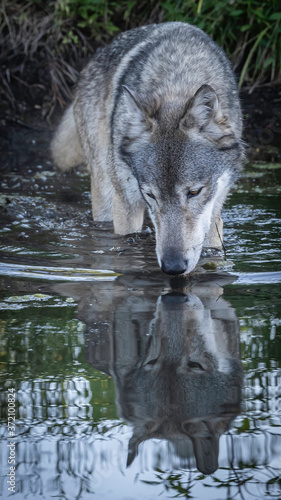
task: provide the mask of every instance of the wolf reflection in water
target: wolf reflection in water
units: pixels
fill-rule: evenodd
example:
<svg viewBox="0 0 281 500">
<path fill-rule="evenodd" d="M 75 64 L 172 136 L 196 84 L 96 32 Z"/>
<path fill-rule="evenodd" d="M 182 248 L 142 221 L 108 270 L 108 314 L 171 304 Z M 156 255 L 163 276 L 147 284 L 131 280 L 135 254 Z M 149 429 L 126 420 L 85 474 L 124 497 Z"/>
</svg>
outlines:
<svg viewBox="0 0 281 500">
<path fill-rule="evenodd" d="M 137 455 L 140 443 L 153 438 L 169 440 L 181 467 L 193 466 L 195 454 L 196 467 L 204 474 L 212 474 L 218 467 L 219 437 L 230 428 L 230 423 L 240 411 L 241 392 L 243 373 L 240 357 L 238 321 L 233 308 L 220 296 L 222 289 L 217 286 L 199 286 L 185 293 L 175 292 L 157 296 L 156 292 L 146 290 L 145 297 L 143 290 L 133 291 L 124 286 L 110 293 L 106 284 L 104 290 L 100 289 L 97 297 L 94 287 L 79 302 L 79 318 L 86 323 L 86 359 L 96 368 L 109 374 L 114 379 L 119 416 L 133 426 L 133 434 L 129 442 L 127 464 L 131 465 Z"/>
</svg>

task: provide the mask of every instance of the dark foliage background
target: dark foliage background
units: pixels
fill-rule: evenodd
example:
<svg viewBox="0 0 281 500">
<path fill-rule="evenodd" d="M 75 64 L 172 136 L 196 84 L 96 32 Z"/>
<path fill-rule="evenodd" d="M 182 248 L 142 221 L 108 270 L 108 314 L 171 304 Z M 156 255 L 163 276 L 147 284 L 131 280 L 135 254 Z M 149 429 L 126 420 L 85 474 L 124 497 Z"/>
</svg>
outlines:
<svg viewBox="0 0 281 500">
<path fill-rule="evenodd" d="M 94 51 L 97 47 L 107 43 L 121 31 L 145 24 L 177 20 L 195 24 L 206 32 L 227 52 L 238 74 L 240 88 L 243 84 L 251 91 L 257 86 L 281 82 L 281 5 L 279 0 L 127 0 L 53 0 L 46 2 L 39 0 L 2 0 L 0 8 L 0 76 L 1 94 L 11 108 L 16 108 L 18 101 L 31 99 L 42 106 L 43 115 L 50 118 L 57 105 L 63 107 L 71 95 L 71 89 L 84 62 Z"/>
</svg>

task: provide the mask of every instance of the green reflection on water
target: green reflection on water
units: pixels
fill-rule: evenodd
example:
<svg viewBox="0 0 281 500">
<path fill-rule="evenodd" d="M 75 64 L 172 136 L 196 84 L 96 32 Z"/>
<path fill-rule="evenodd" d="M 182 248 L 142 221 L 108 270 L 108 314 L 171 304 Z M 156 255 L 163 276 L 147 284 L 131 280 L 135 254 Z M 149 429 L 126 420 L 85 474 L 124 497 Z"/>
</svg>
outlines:
<svg viewBox="0 0 281 500">
<path fill-rule="evenodd" d="M 29 433 L 30 444 L 26 442 L 25 446 L 37 445 L 38 449 L 51 438 L 58 440 L 58 466 L 63 469 L 71 466 L 67 458 L 69 450 L 76 450 L 78 439 L 83 436 L 81 455 L 83 459 L 93 449 L 86 443 L 89 437 L 97 448 L 100 437 L 116 450 L 114 428 L 118 428 L 121 436 L 124 431 L 121 422 L 117 417 L 113 379 L 85 362 L 85 352 L 84 323 L 76 318 L 78 304 L 72 299 L 38 293 L 13 296 L 1 294 L 0 352 L 2 389 L 1 396 L 1 419 L 5 428 L 7 420 L 6 390 L 13 385 L 17 391 L 17 427 L 22 432 Z M 213 490 L 226 491 L 222 498 L 228 498 L 240 491 L 247 500 L 247 489 L 256 491 L 256 484 L 263 489 L 263 498 L 278 497 L 280 476 L 277 468 L 257 463 L 256 451 L 263 442 L 256 444 L 256 438 L 264 436 L 264 441 L 272 438 L 271 433 L 276 431 L 276 438 L 280 438 L 280 417 L 278 411 L 280 396 L 278 385 L 278 369 L 281 365 L 281 316 L 280 312 L 281 284 L 244 286 L 232 284 L 224 287 L 224 299 L 233 306 L 239 319 L 241 335 L 241 353 L 245 371 L 244 382 L 244 408 L 242 414 L 235 420 L 227 442 L 232 443 L 240 460 L 225 468 L 221 467 L 211 476 L 205 476 L 194 469 L 167 471 L 160 469 L 141 474 L 140 479 L 134 487 L 141 488 L 140 482 L 151 489 L 151 494 L 167 493 L 186 498 L 191 495 L 197 498 L 204 498 L 196 493 L 201 486 L 209 492 Z M 100 455 L 109 468 L 113 474 L 108 453 L 101 448 Z M 95 492 L 95 488 L 88 490 L 85 470 L 81 477 L 84 491 Z M 244 459 L 241 450 L 245 447 L 255 451 Z M 74 465 L 68 477 L 79 480 Z M 46 425 L 44 432 L 39 429 L 41 423 Z M 266 443 L 260 450 L 261 454 L 265 453 Z M 143 493 L 143 498 L 151 498 L 150 494 Z M 21 458 L 21 466 L 26 460 Z M 119 448 L 114 453 L 121 453 Z M 36 462 L 31 466 L 36 469 Z"/>
<path fill-rule="evenodd" d="M 69 390 L 71 383 L 75 377 L 84 381 L 84 386 L 80 389 L 74 386 L 72 390 L 77 394 L 82 390 L 82 403 L 87 406 L 87 411 L 83 417 L 96 422 L 103 418 L 116 418 L 115 394 L 113 381 L 109 376 L 95 369 L 85 361 L 84 323 L 76 319 L 76 305 L 73 300 L 39 294 L 33 295 L 9 296 L 0 303 L 1 318 L 0 323 L 0 375 L 3 396 L 7 387 L 12 386 L 17 390 L 22 389 L 23 381 L 29 381 L 28 392 L 43 392 L 40 398 L 40 406 L 44 409 L 40 413 L 40 420 L 49 417 L 48 407 L 50 402 L 46 396 L 46 392 L 56 391 L 57 415 L 64 419 L 69 417 L 65 395 Z M 88 381 L 91 398 L 87 397 L 87 390 L 84 394 L 85 385 Z M 6 417 L 5 402 L 2 398 L 2 417 Z M 39 402 L 31 397 L 30 404 L 36 406 Z"/>
<path fill-rule="evenodd" d="M 242 359 L 247 365 L 247 369 L 260 367 L 261 361 L 264 368 L 273 368 L 281 367 L 281 284 L 267 285 L 252 285 L 243 287 L 235 285 L 225 287 L 224 297 L 234 306 L 239 319 L 241 344 L 241 353 Z"/>
</svg>

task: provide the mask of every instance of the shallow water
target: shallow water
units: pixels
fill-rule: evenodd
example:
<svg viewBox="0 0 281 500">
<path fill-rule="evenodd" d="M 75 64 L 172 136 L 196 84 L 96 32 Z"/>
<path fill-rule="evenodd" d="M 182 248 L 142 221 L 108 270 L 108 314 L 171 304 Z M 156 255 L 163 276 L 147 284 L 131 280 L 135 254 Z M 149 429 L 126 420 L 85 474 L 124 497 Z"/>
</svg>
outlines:
<svg viewBox="0 0 281 500">
<path fill-rule="evenodd" d="M 280 193 L 281 165 L 256 164 L 249 166 L 227 203 L 223 215 L 226 256 L 206 254 L 189 279 L 171 279 L 159 270 L 154 251 L 154 235 L 147 230 L 143 234 L 120 237 L 114 236 L 111 224 L 96 224 L 91 221 L 89 179 L 81 171 L 67 176 L 55 172 L 47 158 L 48 131 L 15 130 L 2 144 L 0 255 L 0 332 L 1 462 L 0 497 L 20 499 L 59 499 L 150 500 L 159 498 L 242 499 L 281 498 L 281 197 Z M 16 466 L 15 494 L 7 480 L 13 458 Z"/>
</svg>

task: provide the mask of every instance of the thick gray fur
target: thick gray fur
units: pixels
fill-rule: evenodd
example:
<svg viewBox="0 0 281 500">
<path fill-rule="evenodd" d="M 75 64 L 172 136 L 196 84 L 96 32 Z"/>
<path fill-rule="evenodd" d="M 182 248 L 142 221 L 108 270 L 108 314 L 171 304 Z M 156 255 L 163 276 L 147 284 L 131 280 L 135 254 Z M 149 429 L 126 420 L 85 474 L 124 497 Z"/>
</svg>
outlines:
<svg viewBox="0 0 281 500">
<path fill-rule="evenodd" d="M 82 162 L 86 163 L 91 175 L 92 210 L 94 220 L 114 222 L 114 229 L 117 234 L 126 234 L 142 230 L 144 210 L 147 208 L 155 228 L 157 258 L 162 270 L 170 274 L 188 273 L 196 266 L 204 243 L 213 231 L 228 191 L 238 176 L 243 161 L 242 122 L 237 85 L 230 63 L 222 50 L 200 29 L 184 23 L 173 22 L 139 28 L 120 34 L 108 47 L 100 49 L 81 73 L 75 92 L 73 103 L 66 111 L 52 142 L 52 152 L 55 163 L 63 170 L 67 170 Z"/>
</svg>

